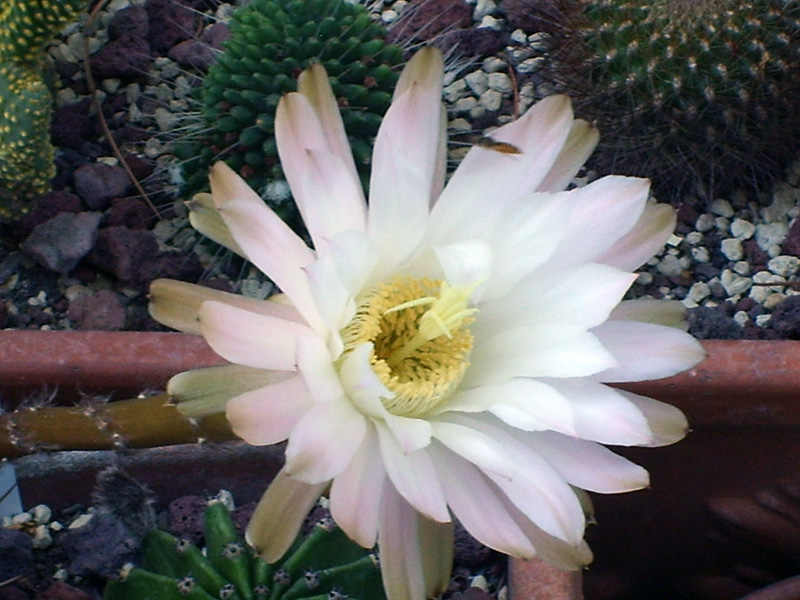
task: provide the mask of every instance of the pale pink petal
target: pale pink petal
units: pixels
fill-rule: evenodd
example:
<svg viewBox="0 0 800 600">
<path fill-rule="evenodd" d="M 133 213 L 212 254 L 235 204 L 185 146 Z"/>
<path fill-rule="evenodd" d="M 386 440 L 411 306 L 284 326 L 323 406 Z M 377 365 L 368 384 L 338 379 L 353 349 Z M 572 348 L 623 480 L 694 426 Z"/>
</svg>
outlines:
<svg viewBox="0 0 800 600">
<path fill-rule="evenodd" d="M 342 351 L 341 339 L 338 332 L 354 317 L 356 308 L 354 298 L 350 292 L 344 285 L 338 275 L 336 265 L 333 259 L 329 254 L 308 265 L 305 269 L 311 291 L 316 300 L 320 315 L 335 342 L 331 343 L 331 350 L 334 355 L 338 355 Z"/>
<path fill-rule="evenodd" d="M 425 447 L 430 443 L 432 429 L 428 420 L 396 416 L 387 411 L 380 398 L 394 398 L 394 393 L 384 386 L 372 368 L 369 361 L 373 348 L 372 343 L 364 343 L 352 350 L 342 362 L 339 373 L 344 389 L 356 408 L 369 417 L 384 421 L 396 438 L 406 454 Z"/>
<path fill-rule="evenodd" d="M 246 539 L 266 562 L 273 563 L 282 557 L 294 541 L 309 512 L 327 486 L 327 482 L 311 485 L 294 480 L 282 469 L 276 476 L 258 503 L 246 530 Z"/>
<path fill-rule="evenodd" d="M 492 256 L 491 249 L 485 242 L 472 241 L 453 244 L 434 248 L 434 251 L 443 271 L 445 280 L 453 287 L 465 287 L 474 286 L 485 281 L 491 272 L 492 262 Z"/>
<path fill-rule="evenodd" d="M 320 63 L 315 63 L 299 75 L 297 87 L 298 92 L 308 99 L 318 118 L 326 140 L 328 149 L 345 161 L 347 169 L 356 182 L 359 178 L 345 129 L 341 117 L 339 105 L 333 93 L 326 71 Z"/>
<path fill-rule="evenodd" d="M 549 429 L 575 434 L 574 416 L 572 406 L 567 398 L 557 392 L 553 387 L 535 379 L 525 378 L 515 378 L 494 384 L 477 387 L 473 389 L 457 393 L 439 408 L 442 413 L 450 411 L 472 413 L 488 411 L 511 426 L 529 431 L 539 431 Z"/>
<path fill-rule="evenodd" d="M 400 263 L 415 250 L 424 232 L 437 172 L 437 161 L 440 145 L 441 96 L 442 60 L 439 51 L 427 50 L 414 55 L 403 76 L 405 84 L 398 89 L 404 90 L 395 99 L 386 114 L 376 137 L 373 154 L 369 198 L 368 231 L 382 258 L 380 268 L 389 269 Z"/>
<path fill-rule="evenodd" d="M 476 467 L 465 460 L 437 446 L 431 448 L 447 501 L 454 514 L 471 535 L 484 545 L 495 550 L 518 557 L 529 558 L 535 556 L 535 550 L 528 539 L 514 520 L 509 515 L 496 489 Z"/>
<path fill-rule="evenodd" d="M 516 331 L 510 330 L 476 344 L 471 354 L 471 365 L 465 375 L 463 385 L 468 388 L 503 381 L 512 377 L 580 377 L 602 372 L 617 364 L 616 358 L 592 333 L 580 329 L 576 330 L 560 323 L 543 323 L 534 336 L 528 330 L 516 335 Z"/>
<path fill-rule="evenodd" d="M 315 402 L 333 402 L 345 394 L 324 339 L 317 336 L 304 336 L 297 339 L 296 347 L 296 357 L 297 367 L 309 393 Z"/>
<path fill-rule="evenodd" d="M 349 464 L 365 436 L 367 428 L 366 419 L 343 397 L 330 402 L 315 402 L 303 415 L 292 430 L 286 450 L 286 472 L 298 480 L 313 484 L 329 480 L 340 474 Z"/>
<path fill-rule="evenodd" d="M 524 435 L 524 440 L 531 449 L 543 458 L 570 484 L 589 491 L 601 493 L 616 493 L 637 490 L 647 487 L 649 483 L 649 475 L 645 469 L 614 453 L 598 443 L 578 439 L 553 432 L 542 432 L 535 435 Z"/>
<path fill-rule="evenodd" d="M 272 299 L 264 301 L 229 293 L 190 283 L 167 279 L 158 279 L 151 282 L 149 296 L 149 310 L 152 317 L 163 324 L 186 333 L 201 334 L 198 312 L 203 302 L 212 300 L 235 306 L 253 312 L 291 321 L 303 322 L 302 318 L 292 306 L 277 302 Z"/>
<path fill-rule="evenodd" d="M 609 321 L 592 330 L 599 340 L 617 360 L 618 365 L 596 374 L 595 379 L 604 382 L 619 382 L 658 379 L 676 374 L 692 367 L 705 358 L 705 352 L 700 343 L 687 333 L 674 328 L 655 324 L 627 321 Z"/>
<path fill-rule="evenodd" d="M 519 466 L 512 462 L 507 452 L 495 439 L 470 427 L 447 421 L 447 415 L 442 415 L 441 420 L 432 421 L 433 437 L 449 450 L 475 465 L 485 472 L 491 472 L 495 475 L 509 479 L 512 479 Z"/>
<path fill-rule="evenodd" d="M 364 288 L 368 278 L 378 261 L 377 252 L 366 234 L 362 232 L 351 230 L 337 235 L 329 240 L 330 255 L 334 260 L 339 279 L 348 291 L 354 296 L 358 295 Z"/>
<path fill-rule="evenodd" d="M 548 534 L 528 519 L 524 513 L 518 509 L 508 500 L 504 499 L 507 510 L 534 545 L 538 558 L 561 569 L 568 570 L 576 570 L 586 567 L 593 559 L 592 553 L 585 541 L 581 539 L 579 542 L 573 544 Z"/>
<path fill-rule="evenodd" d="M 633 229 L 644 209 L 649 189 L 649 180 L 617 176 L 607 176 L 569 192 L 573 207 L 568 228 L 557 249 L 545 265 L 545 269 L 555 271 L 573 265 L 594 261 L 599 257 L 604 256 L 615 243 Z"/>
<path fill-rule="evenodd" d="M 246 366 L 274 370 L 291 371 L 296 369 L 296 343 L 299 336 L 314 335 L 308 326 L 295 322 L 252 312 L 238 307 L 215 301 L 206 301 L 200 306 L 199 315 L 202 334 L 213 350 L 230 362 Z"/>
<path fill-rule="evenodd" d="M 382 462 L 374 427 L 369 426 L 359 448 L 347 468 L 334 478 L 330 493 L 330 507 L 332 516 L 336 522 L 347 534 L 352 539 L 365 548 L 371 548 L 375 545 L 381 514 L 380 510 L 386 472 Z"/>
<path fill-rule="evenodd" d="M 315 254 L 263 201 L 245 182 L 224 163 L 218 162 L 211 168 L 209 177 L 213 196 L 222 217 L 234 238 L 244 251 L 250 261 L 273 280 L 283 292 L 287 294 L 296 308 L 313 327 L 321 327 L 319 316 L 304 273 L 301 269 L 315 260 Z"/>
<path fill-rule="evenodd" d="M 528 277 L 505 296 L 480 304 L 480 313 L 471 329 L 477 344 L 501 332 L 514 328 L 520 335 L 527 331 L 532 339 L 544 323 L 567 323 L 571 327 L 589 329 L 605 321 L 637 276 L 605 265 L 589 263 L 548 274 Z"/>
<path fill-rule="evenodd" d="M 599 262 L 625 270 L 635 270 L 663 248 L 667 240 L 674 231 L 677 219 L 675 210 L 670 205 L 650 203 L 646 205 L 641 217 L 632 230 L 619 240 L 603 255 L 595 259 Z"/>
<path fill-rule="evenodd" d="M 424 569 L 422 563 L 421 547 L 417 525 L 417 516 L 414 510 L 387 481 L 384 489 L 378 537 L 381 571 L 384 588 L 388 600 L 423 600 L 427 599 Z"/>
<path fill-rule="evenodd" d="M 566 96 L 551 96 L 539 102 L 519 119 L 501 127 L 491 134 L 493 139 L 517 146 L 522 154 L 507 154 L 476 146 L 471 149 L 449 181 L 431 212 L 429 239 L 438 243 L 448 243 L 478 237 L 505 209 L 506 205 L 520 196 L 529 194 L 536 189 L 553 166 L 572 126 L 573 115 L 569 100 Z"/>
<path fill-rule="evenodd" d="M 312 402 L 300 377 L 294 376 L 283 381 L 238 395 L 228 402 L 226 412 L 227 419 L 236 435 L 252 445 L 268 445 L 286 440 L 301 417 L 310 409 Z"/>
<path fill-rule="evenodd" d="M 679 409 L 669 404 L 629 392 L 620 390 L 621 394 L 629 401 L 634 404 L 647 420 L 652 437 L 644 446 L 657 447 L 672 444 L 684 438 L 689 430 L 689 425 L 685 416 Z"/>
<path fill-rule="evenodd" d="M 568 225 L 571 202 L 567 193 L 544 194 L 535 193 L 522 196 L 510 203 L 507 208 L 488 232 L 485 240 L 491 247 L 493 259 L 492 271 L 481 295 L 484 300 L 499 297 L 509 293 L 512 287 L 521 279 L 541 266 L 557 247 Z"/>
<path fill-rule="evenodd" d="M 189 201 L 185 203 L 189 211 L 189 221 L 194 229 L 210 239 L 242 257 L 246 258 L 245 254 L 233 237 L 229 229 L 222 218 L 214 202 L 212 194 L 206 193 L 198 193 Z"/>
<path fill-rule="evenodd" d="M 501 422 L 479 415 L 462 416 L 451 414 L 449 419 L 480 431 L 496 439 L 520 466 L 516 477 L 510 480 L 496 475 L 491 472 L 483 471 L 520 510 L 542 530 L 571 544 L 578 544 L 583 536 L 585 521 L 581 506 L 571 488 L 547 462 L 512 435 L 513 430 Z M 527 433 L 524 435 L 538 435 L 535 433 Z"/>
<path fill-rule="evenodd" d="M 602 443 L 627 446 L 647 444 L 653 437 L 644 415 L 617 390 L 588 378 L 578 379 L 549 379 L 545 381 L 569 401 L 573 411 L 575 432 L 578 437 Z M 563 433 L 569 432 L 557 429 Z"/>
<path fill-rule="evenodd" d="M 599 130 L 583 120 L 577 119 L 572 124 L 569 135 L 554 164 L 544 179 L 536 189 L 541 192 L 558 192 L 566 189 L 595 148 L 600 138 Z"/>
<path fill-rule="evenodd" d="M 449 521 L 450 517 L 440 484 L 432 461 L 425 448 L 405 454 L 399 442 L 389 428 L 382 423 L 376 422 L 382 457 L 391 482 L 404 499 L 417 510 L 431 519 L 441 522 Z"/>
<path fill-rule="evenodd" d="M 686 308 L 680 301 L 656 300 L 643 298 L 639 299 L 622 301 L 612 312 L 608 320 L 639 321 L 667 326 L 686 331 L 688 327 L 686 317 Z"/>
</svg>

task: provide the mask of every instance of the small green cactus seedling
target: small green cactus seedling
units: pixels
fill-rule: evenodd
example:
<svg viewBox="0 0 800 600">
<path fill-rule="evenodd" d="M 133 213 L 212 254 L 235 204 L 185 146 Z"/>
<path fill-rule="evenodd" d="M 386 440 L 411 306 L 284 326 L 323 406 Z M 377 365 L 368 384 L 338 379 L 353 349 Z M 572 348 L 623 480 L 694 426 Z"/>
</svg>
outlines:
<svg viewBox="0 0 800 600">
<path fill-rule="evenodd" d="M 254 0 L 232 14 L 231 39 L 226 42 L 225 49 L 205 78 L 199 93 L 202 117 L 207 129 L 196 138 L 178 144 L 176 155 L 183 160 L 184 196 L 206 189 L 209 165 L 222 158 L 285 219 L 296 224 L 296 211 L 280 168 L 273 128 L 275 113 L 280 96 L 296 89 L 296 79 L 302 71 L 313 63 L 321 63 L 329 74 L 333 90 L 339 102 L 358 168 L 366 181 L 373 137 L 391 100 L 391 94 L 398 76 L 394 67 L 402 62 L 402 49 L 385 43 L 385 32 L 363 6 L 344 0 Z"/>
<path fill-rule="evenodd" d="M 558 58 L 564 85 L 576 101 L 577 114 L 597 123 L 602 135 L 596 163 L 600 170 L 653 177 L 655 189 L 672 200 L 689 185 L 699 183 L 720 192 L 735 186 L 755 187 L 778 175 L 800 145 L 800 18 L 800 2 L 793 0 L 664 0 L 660 3 L 641 0 L 586 0 L 582 13 L 575 11 L 571 21 L 572 35 Z"/>
<path fill-rule="evenodd" d="M 229 512 L 221 502 L 213 501 L 206 508 L 204 526 L 206 548 L 204 552 L 189 542 L 181 540 L 162 530 L 153 530 L 145 538 L 142 548 L 142 566 L 125 568 L 121 579 L 108 582 L 104 595 L 104 600 L 143 600 L 150 597 L 165 600 L 340 600 L 344 598 L 368 600 L 385 600 L 379 567 L 375 555 L 354 543 L 327 517 L 318 522 L 305 537 L 300 536 L 282 559 L 274 564 L 268 564 L 253 554 L 237 533 Z"/>
<path fill-rule="evenodd" d="M 62 27 L 74 19 L 87 4 L 87 0 L 4 0 L 0 6 L 0 219 L 25 211 L 29 199 L 46 191 L 55 172 L 53 161 L 54 153 L 49 137 L 52 98 L 44 82 L 42 71 L 45 47 Z"/>
</svg>

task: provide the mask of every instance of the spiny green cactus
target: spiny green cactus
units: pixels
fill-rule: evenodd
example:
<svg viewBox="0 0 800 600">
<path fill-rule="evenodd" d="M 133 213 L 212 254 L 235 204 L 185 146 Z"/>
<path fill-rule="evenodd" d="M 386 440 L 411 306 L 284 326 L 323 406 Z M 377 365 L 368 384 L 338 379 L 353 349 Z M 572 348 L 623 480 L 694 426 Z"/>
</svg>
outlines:
<svg viewBox="0 0 800 600">
<path fill-rule="evenodd" d="M 575 98 L 577 115 L 595 121 L 603 135 L 595 163 L 603 170 L 652 177 L 657 191 L 674 200 L 687 184 L 701 183 L 720 192 L 735 186 L 755 187 L 778 175 L 800 146 L 800 16 L 800 2 L 793 0 L 664 0 L 660 3 L 641 0 L 586 0 L 582 13 L 572 14 L 573 35 L 558 58 L 566 90 Z"/>
<path fill-rule="evenodd" d="M 354 543 L 327 517 L 318 522 L 304 539 L 301 535 L 282 559 L 270 565 L 254 555 L 237 533 L 229 512 L 221 502 L 211 501 L 204 514 L 205 553 L 186 540 L 181 540 L 162 530 L 153 530 L 145 537 L 142 548 L 142 566 L 125 568 L 120 580 L 109 581 L 104 594 L 104 600 L 142 600 L 156 597 L 160 600 L 340 600 L 344 598 L 368 600 L 386 600 L 376 555 Z"/>
<path fill-rule="evenodd" d="M 231 37 L 219 59 L 206 76 L 199 94 L 202 116 L 209 130 L 198 139 L 178 144 L 176 155 L 183 160 L 184 194 L 188 196 L 207 188 L 208 166 L 221 158 L 248 181 L 285 220 L 296 223 L 296 209 L 291 200 L 279 163 L 273 128 L 275 111 L 281 95 L 296 89 L 296 80 L 301 71 L 316 62 L 321 63 L 330 75 L 333 91 L 339 102 L 358 168 L 366 182 L 373 138 L 377 131 L 381 117 L 388 108 L 398 75 L 394 67 L 402 62 L 402 50 L 385 42 L 385 31 L 362 6 L 343 0 L 255 0 L 234 12 L 231 23 Z"/>
<path fill-rule="evenodd" d="M 87 0 L 4 0 L 0 9 L 0 220 L 28 210 L 27 200 L 48 190 L 50 179 L 55 175 L 54 152 L 49 137 L 52 98 L 44 82 L 42 71 L 45 47 L 62 27 L 75 18 L 87 4 Z"/>
</svg>

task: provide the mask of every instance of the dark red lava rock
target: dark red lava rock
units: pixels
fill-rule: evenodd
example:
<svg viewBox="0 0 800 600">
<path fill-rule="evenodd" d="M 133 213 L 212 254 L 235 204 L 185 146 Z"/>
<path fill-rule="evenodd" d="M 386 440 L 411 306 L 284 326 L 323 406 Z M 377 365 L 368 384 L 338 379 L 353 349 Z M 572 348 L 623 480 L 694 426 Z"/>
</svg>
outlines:
<svg viewBox="0 0 800 600">
<path fill-rule="evenodd" d="M 115 78 L 132 79 L 141 79 L 147 76 L 153 59 L 150 44 L 144 39 L 133 33 L 127 33 L 105 45 L 90 57 L 92 72 L 95 79 Z"/>
<path fill-rule="evenodd" d="M 98 163 L 89 163 L 78 168 L 74 174 L 74 183 L 77 194 L 81 197 L 88 207 L 94 210 L 100 210 L 108 207 L 112 198 L 124 197 L 130 191 L 132 184 L 130 177 L 123 167 Z"/>
<path fill-rule="evenodd" d="M 690 308 L 687 312 L 689 325 L 689 333 L 699 339 L 741 339 L 743 335 L 742 327 L 731 317 L 725 314 L 721 307 L 701 307 Z"/>
<path fill-rule="evenodd" d="M 31 536 L 22 531 L 0 528 L 0 581 L 4 581 L 19 575 L 30 575 L 34 572 L 33 549 Z"/>
<path fill-rule="evenodd" d="M 124 226 L 130 229 L 147 229 L 154 219 L 154 213 L 141 198 L 118 198 L 111 201 L 111 207 L 106 214 L 106 226 L 110 227 L 119 226 Z"/>
<path fill-rule="evenodd" d="M 22 250 L 43 266 L 52 271 L 66 275 L 76 267 L 79 261 L 91 251 L 97 238 L 99 225 L 103 214 L 96 212 L 82 212 L 80 213 L 62 213 L 37 226 L 30 235 L 21 245 Z"/>
<path fill-rule="evenodd" d="M 472 586 L 461 592 L 455 593 L 451 598 L 451 600 L 493 600 L 494 596 L 480 588 Z"/>
<path fill-rule="evenodd" d="M 772 329 L 780 333 L 785 339 L 800 339 L 800 296 L 790 296 L 786 298 L 774 309 L 770 322 Z"/>
<path fill-rule="evenodd" d="M 203 538 L 203 516 L 207 503 L 206 499 L 202 496 L 192 495 L 177 498 L 170 503 L 168 509 L 169 518 L 168 528 L 176 537 L 190 541 L 196 545 L 200 544 Z"/>
<path fill-rule="evenodd" d="M 70 585 L 62 581 L 57 581 L 40 594 L 36 595 L 36 600 L 95 600 L 95 597 L 85 591 Z"/>
<path fill-rule="evenodd" d="M 204 71 L 216 62 L 216 58 L 217 52 L 200 40 L 190 39 L 181 42 L 172 47 L 168 52 L 167 56 L 182 66 L 196 69 Z"/>
<path fill-rule="evenodd" d="M 191 8 L 191 3 L 172 0 L 147 0 L 145 6 L 149 19 L 150 42 L 154 51 L 163 54 L 178 43 L 191 38 L 198 28 L 199 16 L 196 11 Z"/>
<path fill-rule="evenodd" d="M 112 20 L 109 24 L 108 33 L 111 40 L 117 39 L 127 34 L 133 34 L 139 37 L 146 39 L 149 33 L 149 21 L 147 12 L 143 6 L 133 5 L 125 8 L 117 12 Z"/>
<path fill-rule="evenodd" d="M 28 236 L 36 226 L 45 222 L 61 213 L 80 213 L 84 208 L 80 198 L 76 195 L 65 191 L 52 191 L 35 200 L 35 207 L 32 211 L 21 217 L 12 231 L 14 235 L 22 239 Z"/>
<path fill-rule="evenodd" d="M 118 226 L 105 228 L 100 231 L 95 247 L 89 258 L 91 262 L 100 268 L 113 274 L 121 281 L 128 283 L 134 283 L 139 281 L 139 270 L 142 265 L 153 260 L 158 253 L 158 244 L 152 232 L 144 230 L 132 230 L 125 227 Z"/>
<path fill-rule="evenodd" d="M 566 12 L 570 7 L 571 0 L 503 0 L 500 5 L 500 10 L 512 26 L 529 33 L 540 32 L 553 32 L 565 21 Z"/>
<path fill-rule="evenodd" d="M 781 245 L 783 254 L 800 257 L 800 219 L 795 219 L 795 220 L 790 227 L 786 237 Z"/>
<path fill-rule="evenodd" d="M 126 316 L 126 311 L 116 294 L 112 291 L 105 289 L 89 295 L 79 297 L 69 303 L 66 316 L 73 322 L 75 329 L 82 330 L 119 330 L 125 328 Z"/>
<path fill-rule="evenodd" d="M 429 41 L 443 32 L 468 27 L 472 24 L 472 7 L 463 0 L 411 0 L 405 8 L 401 16 L 395 23 L 387 35 L 387 39 L 393 44 L 412 39 L 420 41 Z"/>
<path fill-rule="evenodd" d="M 92 118 L 90 114 L 90 108 L 92 104 L 91 98 L 85 98 L 79 101 L 55 107 L 51 122 L 51 135 L 53 143 L 59 147 L 66 147 L 77 148 L 91 133 L 93 129 Z"/>
</svg>

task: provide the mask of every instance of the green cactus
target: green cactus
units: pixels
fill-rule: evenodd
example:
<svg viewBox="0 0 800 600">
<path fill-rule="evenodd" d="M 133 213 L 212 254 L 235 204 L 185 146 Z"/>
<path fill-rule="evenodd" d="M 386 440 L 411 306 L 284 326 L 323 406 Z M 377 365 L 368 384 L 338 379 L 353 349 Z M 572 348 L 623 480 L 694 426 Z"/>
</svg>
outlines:
<svg viewBox="0 0 800 600">
<path fill-rule="evenodd" d="M 51 178 L 55 175 L 54 152 L 49 136 L 52 98 L 43 78 L 42 68 L 46 46 L 63 26 L 75 18 L 87 4 L 87 0 L 4 0 L 0 9 L 0 220 L 29 210 L 28 200 L 47 191 Z"/>
<path fill-rule="evenodd" d="M 297 214 L 280 168 L 273 128 L 275 111 L 281 95 L 295 90 L 297 76 L 313 62 L 321 63 L 330 75 L 333 90 L 341 105 L 345 127 L 348 133 L 358 168 L 366 182 L 373 138 L 376 133 L 382 116 L 389 106 L 398 75 L 394 67 L 402 62 L 402 49 L 384 42 L 384 29 L 373 20 L 364 7 L 344 0 L 254 0 L 232 15 L 231 37 L 219 59 L 206 76 L 199 94 L 206 131 L 196 139 L 178 143 L 175 154 L 183 160 L 184 196 L 190 196 L 207 188 L 208 166 L 222 158 L 247 181 L 288 222 L 298 226 Z"/>
<path fill-rule="evenodd" d="M 108 582 L 104 595 L 104 600 L 137 600 L 156 597 L 160 600 L 339 600 L 344 598 L 370 600 L 385 600 L 376 554 L 355 544 L 327 517 L 319 521 L 306 537 L 300 536 L 282 559 L 273 564 L 268 564 L 256 556 L 238 535 L 229 512 L 220 501 L 211 501 L 204 514 L 205 552 L 185 540 L 181 540 L 162 530 L 153 530 L 143 539 L 141 567 L 126 567 L 120 579 Z"/>
<path fill-rule="evenodd" d="M 743 185 L 751 188 L 765 183 L 779 174 L 800 146 L 800 10 L 797 0 L 665 0 L 659 3 L 642 0 L 586 0 L 581 11 L 573 12 L 568 29 L 572 32 L 557 58 L 562 81 L 575 100 L 577 114 L 596 123 L 603 135 L 595 163 L 600 170 L 651 177 L 658 192 L 673 200 L 690 185 L 701 183 L 712 193 Z"/>
</svg>

